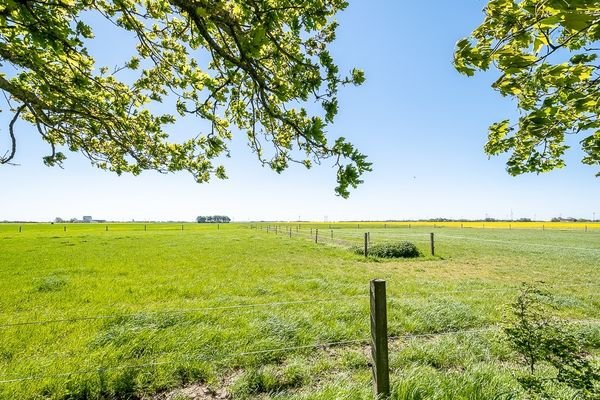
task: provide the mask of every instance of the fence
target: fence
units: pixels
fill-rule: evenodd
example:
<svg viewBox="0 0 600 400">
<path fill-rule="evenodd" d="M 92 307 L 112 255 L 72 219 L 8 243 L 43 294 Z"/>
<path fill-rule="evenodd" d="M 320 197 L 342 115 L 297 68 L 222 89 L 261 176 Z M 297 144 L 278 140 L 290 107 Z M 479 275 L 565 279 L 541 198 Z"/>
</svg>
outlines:
<svg viewBox="0 0 600 400">
<path fill-rule="evenodd" d="M 289 222 L 255 223 L 249 223 L 253 227 L 259 227 L 267 224 L 297 227 L 302 230 L 306 230 L 312 228 L 317 228 L 325 230 L 338 229 L 355 229 L 359 230 L 384 229 L 439 229 L 444 228 L 462 230 L 491 230 L 495 229 L 506 230 L 562 231 L 567 231 L 596 233 L 600 233 L 600 222 L 596 220 L 595 221 L 579 222 L 560 222 L 538 221 L 525 222 L 519 221 L 441 221 L 435 222 L 431 221 L 413 221 L 379 222 L 368 221 L 358 222 L 337 222 L 333 223 L 321 222 L 303 222 L 293 223 Z"/>
<path fill-rule="evenodd" d="M 127 223 L 115 222 L 95 222 L 87 223 L 83 222 L 65 223 L 59 223 L 0 223 L 0 234 L 19 233 L 56 233 L 61 232 L 66 233 L 76 232 L 74 233 L 83 232 L 87 233 L 94 232 L 156 232 L 179 231 L 193 231 L 216 230 L 222 229 L 226 226 L 235 226 L 235 224 L 225 223 L 165 222 L 166 223 L 134 222 Z"/>
<path fill-rule="evenodd" d="M 407 240 L 418 243 L 423 254 L 436 255 L 436 243 L 441 240 L 446 244 L 454 242 L 478 242 L 510 247 L 548 249 L 555 249 L 556 245 L 547 243 L 546 239 L 544 243 L 537 243 L 525 242 L 519 238 L 515 241 L 451 234 L 444 232 L 427 232 L 417 231 L 410 233 L 405 233 L 403 229 L 380 228 L 379 230 L 362 232 L 357 228 L 337 228 L 333 224 L 331 229 L 308 227 L 301 224 L 293 225 L 249 225 L 250 229 L 254 229 L 283 236 L 304 238 L 316 243 L 326 244 L 350 248 L 363 249 L 362 253 L 368 256 L 368 249 L 375 243 L 384 243 L 401 240 Z M 568 246 L 561 246 L 560 250 L 575 250 L 600 254 L 600 247 Z"/>
<path fill-rule="evenodd" d="M 291 226 L 286 226 L 282 227 L 278 225 L 272 226 L 257 226 L 251 225 L 250 229 L 262 230 L 268 233 L 272 233 L 289 237 L 299 237 L 309 239 L 315 243 L 327 244 L 358 249 L 361 248 L 365 257 L 369 256 L 369 249 L 373 243 L 371 239 L 371 232 L 365 232 L 358 237 L 350 238 L 346 235 L 339 238 L 336 234 L 334 238 L 334 229 L 329 229 L 325 230 L 317 228 L 309 228 L 303 231 L 298 224 L 295 228 Z M 410 235 L 412 240 L 422 242 L 428 241 L 429 245 L 430 255 L 435 256 L 435 236 L 433 232 L 429 234 Z M 359 239 L 362 235 L 362 240 Z"/>
<path fill-rule="evenodd" d="M 97 374 L 104 373 L 108 371 L 135 370 L 185 362 L 203 361 L 212 362 L 227 360 L 234 358 L 269 353 L 288 353 L 308 349 L 323 349 L 347 346 L 371 346 L 374 392 L 374 396 L 379 399 L 389 397 L 390 393 L 389 364 L 388 357 L 389 352 L 388 343 L 467 334 L 479 334 L 500 329 L 497 325 L 480 326 L 447 330 L 442 332 L 428 332 L 388 335 L 388 311 L 394 313 L 394 308 L 387 309 L 390 302 L 417 296 L 425 296 L 471 292 L 475 293 L 504 292 L 508 293 L 516 291 L 518 287 L 492 288 L 473 288 L 438 291 L 428 291 L 424 293 L 406 293 L 399 296 L 387 296 L 385 281 L 376 279 L 370 282 L 370 291 L 368 297 L 370 301 L 370 315 L 359 315 L 365 322 L 370 321 L 371 336 L 359 337 L 300 345 L 232 352 L 219 358 L 209 354 L 190 354 L 182 355 L 176 352 L 157 353 L 153 356 L 178 355 L 178 359 L 166 361 L 155 361 L 133 364 L 125 364 L 107 367 L 87 368 L 52 374 L 36 374 L 25 376 L 6 374 L 0 376 L 0 384 L 5 385 L 40 380 L 68 378 L 78 375 Z M 334 305 L 358 299 L 367 300 L 367 295 L 361 294 L 353 296 L 265 303 L 239 304 L 137 313 L 124 313 L 97 315 L 83 315 L 75 317 L 17 321 L 0 324 L 0 337 L 13 328 L 26 327 L 33 330 L 36 326 L 73 323 L 100 320 L 134 318 L 142 315 L 146 316 L 170 314 L 203 313 L 218 311 L 231 311 L 264 308 L 273 308 L 320 303 Z M 564 288 L 597 288 L 599 284 L 554 286 L 555 289 Z M 598 325 L 600 320 L 576 320 L 572 322 Z M 180 340 L 181 344 L 195 340 L 194 333 Z"/>
</svg>

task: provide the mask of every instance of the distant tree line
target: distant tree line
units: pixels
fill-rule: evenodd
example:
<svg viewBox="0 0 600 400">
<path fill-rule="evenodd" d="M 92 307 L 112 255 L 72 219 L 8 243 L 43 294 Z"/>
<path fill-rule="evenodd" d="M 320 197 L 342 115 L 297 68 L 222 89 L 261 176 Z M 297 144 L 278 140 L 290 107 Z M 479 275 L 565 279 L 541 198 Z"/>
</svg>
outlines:
<svg viewBox="0 0 600 400">
<path fill-rule="evenodd" d="M 212 216 L 198 216 L 195 220 L 199 223 L 228 223 L 232 220 L 227 216 L 223 216 L 216 215 Z"/>
<path fill-rule="evenodd" d="M 580 218 L 566 217 L 567 218 L 559 217 L 555 217 L 551 219 L 551 222 L 593 222 L 592 220 L 584 218 Z"/>
</svg>

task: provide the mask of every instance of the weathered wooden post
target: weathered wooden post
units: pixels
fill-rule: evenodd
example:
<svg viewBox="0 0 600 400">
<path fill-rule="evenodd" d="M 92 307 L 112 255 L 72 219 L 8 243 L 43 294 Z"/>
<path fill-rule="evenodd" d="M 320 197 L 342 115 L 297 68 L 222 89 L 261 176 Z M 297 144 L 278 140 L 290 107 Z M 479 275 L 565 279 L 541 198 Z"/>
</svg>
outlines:
<svg viewBox="0 0 600 400">
<path fill-rule="evenodd" d="M 63 228 L 65 229 L 63 229 L 65 233 L 67 230 L 66 224 Z"/>
<path fill-rule="evenodd" d="M 318 229 L 316 229 L 315 234 L 315 243 L 318 243 Z"/>
<path fill-rule="evenodd" d="M 365 233 L 364 236 L 364 256 L 367 257 L 368 257 L 368 233 Z"/>
<path fill-rule="evenodd" d="M 23 232 L 22 231 L 22 226 L 19 226 L 19 233 Z"/>
<path fill-rule="evenodd" d="M 371 349 L 373 365 L 374 392 L 376 399 L 389 399 L 390 395 L 389 369 L 388 348 L 387 317 L 386 284 L 385 280 L 375 279 L 370 282 L 370 302 L 371 324 L 371 334 L 372 340 Z"/>
<path fill-rule="evenodd" d="M 333 230 L 331 230 L 331 240 L 333 240 Z"/>
<path fill-rule="evenodd" d="M 108 231 L 108 225 L 105 226 L 105 231 Z"/>
<path fill-rule="evenodd" d="M 434 232 L 430 233 L 430 243 L 431 255 L 434 256 L 435 254 L 435 249 Z"/>
</svg>

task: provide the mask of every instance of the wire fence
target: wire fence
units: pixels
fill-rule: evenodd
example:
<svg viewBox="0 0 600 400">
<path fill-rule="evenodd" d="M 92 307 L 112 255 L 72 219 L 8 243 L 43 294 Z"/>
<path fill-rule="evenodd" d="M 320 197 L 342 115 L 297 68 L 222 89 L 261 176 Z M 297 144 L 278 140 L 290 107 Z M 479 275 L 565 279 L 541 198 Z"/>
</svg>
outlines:
<svg viewBox="0 0 600 400">
<path fill-rule="evenodd" d="M 369 221 L 357 222 L 276 222 L 264 222 L 259 223 L 252 222 L 248 224 L 251 229 L 259 229 L 266 226 L 279 226 L 290 227 L 300 230 L 316 229 L 331 230 L 384 230 L 388 231 L 401 230 L 434 230 L 443 229 L 465 231 L 473 230 L 486 231 L 502 230 L 507 231 L 532 231 L 596 233 L 600 233 L 600 221 L 574 222 L 544 222 L 540 221 L 534 222 L 504 221 L 448 221 L 428 222 L 420 221 L 386 222 Z"/>
<path fill-rule="evenodd" d="M 213 311 L 220 311 L 240 309 L 250 309 L 260 307 L 271 307 L 332 302 L 338 302 L 340 298 L 330 298 L 326 299 L 319 299 L 277 302 L 265 303 L 243 304 L 220 306 L 194 308 L 171 310 L 149 311 L 133 313 L 121 313 L 102 315 L 92 315 L 42 320 L 30 321 L 22 321 L 0 324 L 0 328 L 6 328 L 22 326 L 41 325 L 60 323 L 70 323 L 95 320 L 117 319 L 156 315 L 172 315 Z M 345 297 L 346 299 L 357 298 L 364 298 L 365 295 L 359 296 Z"/>
<path fill-rule="evenodd" d="M 203 354 L 191 354 L 183 355 L 177 351 L 170 351 L 154 353 L 153 357 L 175 356 L 175 359 L 162 361 L 156 360 L 150 362 L 83 369 L 53 374 L 38 374 L 23 376 L 17 374 L 5 375 L 0 375 L 0 384 L 16 383 L 35 380 L 54 379 L 69 377 L 74 375 L 91 374 L 128 369 L 139 369 L 188 362 L 216 362 L 246 356 L 273 353 L 285 353 L 308 349 L 323 349 L 338 346 L 358 345 L 365 346 L 369 344 L 370 337 L 363 337 L 298 345 L 227 353 L 219 356 Z M 366 299 L 366 293 L 361 295 L 307 300 L 231 305 L 224 306 L 192 308 L 183 310 L 167 310 L 142 313 L 112 314 L 32 321 L 22 321 L 3 324 L 0 327 L 5 328 L 63 323 L 83 322 L 102 319 L 135 317 L 142 315 L 176 314 L 200 312 L 231 310 L 238 310 L 322 303 L 342 303 L 359 298 Z M 401 296 L 390 296 L 388 299 L 391 306 L 395 301 L 418 296 L 424 297 L 434 295 L 451 294 L 504 292 L 517 291 L 518 286 L 501 288 L 466 288 L 408 293 L 403 292 Z M 398 341 L 466 334 L 479 334 L 500 329 L 498 325 L 486 326 L 440 332 L 410 333 L 389 336 L 389 341 Z M 551 289 L 580 288 L 591 288 L 600 286 L 599 284 L 554 285 Z M 584 324 L 600 325 L 600 320 L 596 319 L 568 320 L 569 323 Z M 196 332 L 192 332 L 188 337 L 182 338 L 179 342 L 181 348 L 194 341 Z M 367 322 L 368 314 L 359 309 L 355 314 Z M 64 356 L 76 354 L 64 352 Z M 394 313 L 394 307 L 390 306 L 390 311 Z M 227 347 L 234 345 L 230 343 Z M 18 358 L 23 361 L 22 357 Z"/>
<path fill-rule="evenodd" d="M 5 323 L 0 323 L 0 328 L 6 328 L 64 323 L 72 323 L 99 320 L 120 319 L 162 315 L 175 315 L 215 311 L 238 310 L 312 304 L 325 303 L 338 303 L 358 299 L 366 299 L 367 293 L 356 295 L 317 299 L 274 302 L 262 303 L 239 304 L 168 310 L 147 311 L 132 313 L 121 313 L 77 316 L 51 319 L 18 321 Z M 450 294 L 483 293 L 506 292 L 515 292 L 519 290 L 521 286 L 515 285 L 498 288 L 461 288 L 449 290 L 427 290 L 416 292 L 402 292 L 401 297 L 393 295 L 387 298 L 390 300 L 401 300 L 405 298 L 409 298 Z M 551 290 L 563 289 L 600 288 L 600 283 L 593 283 L 589 283 L 558 285 L 552 285 L 547 288 Z M 600 295 L 600 292 L 594 293 Z M 8 314 L 2 314 L 6 317 Z"/>
<path fill-rule="evenodd" d="M 76 375 L 92 374 L 133 369 L 140 369 L 165 365 L 179 364 L 183 362 L 213 362 L 229 360 L 238 357 L 272 353 L 284 353 L 310 349 L 323 349 L 353 345 L 370 346 L 371 337 L 359 338 L 303 345 L 282 347 L 258 350 L 229 353 L 218 357 L 206 355 L 187 355 L 183 356 L 179 353 L 173 352 L 167 352 L 155 354 L 159 356 L 170 355 L 177 355 L 176 360 L 156 361 L 138 364 L 129 364 L 106 367 L 98 367 L 53 374 L 40 374 L 27 376 L 11 377 L 6 375 L 0 376 L 0 384 L 16 383 L 35 380 L 66 378 Z M 492 325 L 484 327 L 455 330 L 445 332 L 393 335 L 387 338 L 392 342 L 399 342 L 408 340 L 429 339 L 452 336 L 478 334 L 496 331 L 500 331 L 501 327 L 497 325 Z M 600 320 L 567 320 L 571 323 L 578 324 L 600 325 Z"/>
<path fill-rule="evenodd" d="M 381 244 L 393 242 L 400 240 L 409 240 L 416 243 L 422 247 L 429 247 L 423 253 L 429 253 L 433 245 L 432 240 L 436 244 L 443 243 L 447 245 L 447 241 L 466 241 L 488 243 L 513 248 L 528 248 L 551 249 L 558 251 L 569 250 L 577 250 L 600 255 L 600 246 L 595 247 L 573 246 L 557 246 L 553 244 L 524 242 L 520 239 L 510 240 L 492 239 L 440 233 L 435 234 L 422 232 L 402 233 L 390 228 L 366 232 L 358 232 L 358 229 L 330 229 L 310 228 L 290 225 L 262 226 L 257 225 L 250 228 L 263 231 L 284 237 L 298 237 L 310 240 L 316 243 L 325 244 L 341 247 L 358 249 L 363 247 L 367 240 L 367 247 L 377 244 Z"/>
<path fill-rule="evenodd" d="M 600 225 L 599 221 L 577 222 L 556 222 L 482 221 L 440 221 L 436 222 L 414 221 L 394 221 L 386 222 L 364 221 L 362 222 L 343 222 L 321 223 L 307 222 L 297 223 L 273 222 L 271 226 L 283 226 L 301 230 L 313 229 L 332 230 L 384 230 L 388 231 L 412 229 L 416 230 L 431 229 L 484 230 L 514 230 L 582 232 L 593 234 L 600 234 Z M 64 233 L 68 232 L 87 233 L 100 231 L 113 232 L 153 232 L 218 230 L 238 226 L 248 226 L 253 229 L 263 227 L 266 223 L 248 222 L 229 223 L 221 222 L 202 223 L 179 221 L 161 222 L 151 221 L 117 222 L 95 220 L 89 223 L 63 221 L 51 223 L 37 223 L 17 222 L 0 224 L 0 234 L 29 233 Z"/>
</svg>

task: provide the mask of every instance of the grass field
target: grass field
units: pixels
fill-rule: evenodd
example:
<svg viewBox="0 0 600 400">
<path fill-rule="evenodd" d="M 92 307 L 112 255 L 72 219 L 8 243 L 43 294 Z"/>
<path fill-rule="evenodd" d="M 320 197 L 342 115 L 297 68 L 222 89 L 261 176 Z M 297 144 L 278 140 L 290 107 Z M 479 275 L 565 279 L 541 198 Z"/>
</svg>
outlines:
<svg viewBox="0 0 600 400">
<path fill-rule="evenodd" d="M 556 293 L 557 312 L 563 317 L 589 321 L 580 325 L 596 355 L 600 350 L 600 301 L 600 231 L 590 223 L 586 233 L 583 226 L 541 229 L 533 226 L 507 229 L 469 228 L 376 223 L 318 224 L 279 224 L 277 236 L 263 224 L 250 224 L 204 225 L 156 224 L 137 224 L 81 225 L 13 224 L 0 224 L 0 399 L 51 398 L 55 399 L 164 398 L 174 389 L 202 384 L 204 389 L 225 390 L 234 398 L 281 399 L 371 399 L 372 393 L 368 351 L 369 325 L 368 282 L 374 278 L 387 279 L 389 332 L 392 337 L 390 358 L 394 399 L 506 399 L 523 397 L 512 373 L 521 367 L 497 327 L 505 317 L 507 305 L 516 295 L 521 282 L 544 281 Z M 347 250 L 349 244 L 360 244 L 367 230 L 373 243 L 411 239 L 427 255 L 431 230 L 436 234 L 436 257 L 428 255 L 414 260 L 389 261 L 366 259 Z M 315 244 L 309 230 L 319 229 L 319 244 Z M 556 392 L 556 398 L 572 398 L 572 393 Z"/>
</svg>

